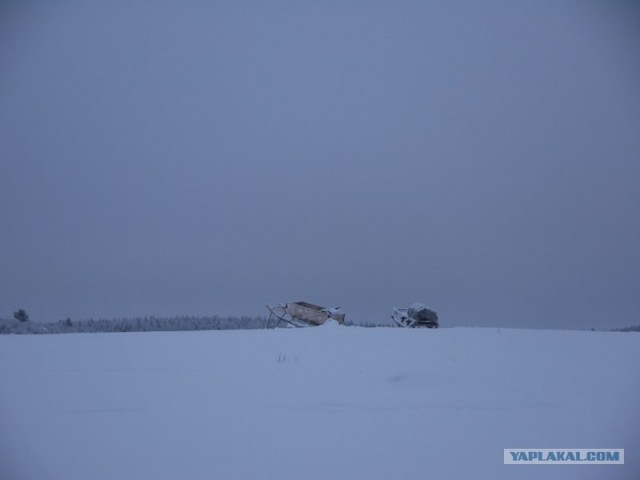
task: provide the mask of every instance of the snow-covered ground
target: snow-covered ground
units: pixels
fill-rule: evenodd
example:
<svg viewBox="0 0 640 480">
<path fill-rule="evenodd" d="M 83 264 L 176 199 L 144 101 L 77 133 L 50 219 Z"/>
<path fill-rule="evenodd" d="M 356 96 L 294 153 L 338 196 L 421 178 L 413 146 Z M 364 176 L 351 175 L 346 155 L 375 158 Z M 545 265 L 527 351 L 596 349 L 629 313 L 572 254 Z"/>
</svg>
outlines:
<svg viewBox="0 0 640 480">
<path fill-rule="evenodd" d="M 435 330 L 372 329 L 329 325 L 317 328 L 268 331 L 218 331 L 200 332 L 0 336 L 0 480 L 166 479 L 515 479 L 640 479 L 640 334 L 460 328 Z M 503 448 L 625 448 L 625 465 L 503 465 Z"/>
</svg>

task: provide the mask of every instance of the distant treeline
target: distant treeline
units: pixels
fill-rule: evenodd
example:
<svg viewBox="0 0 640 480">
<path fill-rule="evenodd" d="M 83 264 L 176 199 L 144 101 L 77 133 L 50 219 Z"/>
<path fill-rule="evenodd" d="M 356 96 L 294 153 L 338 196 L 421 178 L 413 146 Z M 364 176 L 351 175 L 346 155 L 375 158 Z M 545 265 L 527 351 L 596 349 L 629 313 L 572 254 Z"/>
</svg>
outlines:
<svg viewBox="0 0 640 480">
<path fill-rule="evenodd" d="M 612 331 L 627 332 L 640 332 L 640 325 L 636 325 L 638 326 L 632 326 L 621 328 L 615 329 Z"/>
<path fill-rule="evenodd" d="M 209 317 L 189 316 L 181 316 L 168 318 L 156 317 L 151 316 L 128 319 L 103 319 L 73 320 L 69 319 L 52 322 L 40 322 L 0 319 L 0 334 L 50 334 L 73 333 L 104 333 L 127 332 L 178 331 L 257 329 L 266 328 L 268 318 L 257 316 L 225 317 L 213 316 Z M 371 323 L 364 323 L 357 326 L 374 327 L 379 326 Z"/>
<path fill-rule="evenodd" d="M 129 319 L 100 319 L 74 320 L 68 319 L 45 323 L 41 322 L 10 320 L 0 320 L 0 334 L 46 334 L 69 333 L 101 333 L 124 332 L 176 331 L 213 330 L 246 329 L 257 329 L 266 327 L 266 318 L 245 316 L 239 317 L 221 317 L 215 316 L 207 317 L 183 316 L 170 318 L 152 317 L 141 317 Z"/>
</svg>

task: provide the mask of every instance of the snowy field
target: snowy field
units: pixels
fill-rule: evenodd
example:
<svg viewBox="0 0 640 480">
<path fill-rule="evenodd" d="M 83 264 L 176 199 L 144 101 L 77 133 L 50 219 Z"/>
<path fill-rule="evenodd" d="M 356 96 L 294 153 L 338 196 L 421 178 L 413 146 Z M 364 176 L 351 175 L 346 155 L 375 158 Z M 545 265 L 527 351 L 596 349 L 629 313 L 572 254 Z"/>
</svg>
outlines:
<svg viewBox="0 0 640 480">
<path fill-rule="evenodd" d="M 210 479 L 231 480 L 268 479 L 639 479 L 640 471 L 640 334 L 464 328 L 432 330 L 372 329 L 329 325 L 312 329 L 200 332 L 0 336 L 0 480 Z M 503 465 L 503 448 L 625 448 L 625 465 Z"/>
</svg>

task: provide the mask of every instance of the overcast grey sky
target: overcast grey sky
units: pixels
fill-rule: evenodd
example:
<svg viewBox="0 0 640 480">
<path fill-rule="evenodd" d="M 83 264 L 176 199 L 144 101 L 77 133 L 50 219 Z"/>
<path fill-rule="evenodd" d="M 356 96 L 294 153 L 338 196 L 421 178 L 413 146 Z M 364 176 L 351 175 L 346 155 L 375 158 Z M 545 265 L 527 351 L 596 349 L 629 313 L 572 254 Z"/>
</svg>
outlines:
<svg viewBox="0 0 640 480">
<path fill-rule="evenodd" d="M 34 320 L 182 314 L 265 314 L 264 303 L 300 300 L 343 307 L 352 320 L 385 321 L 392 307 L 422 301 L 440 313 L 442 325 L 606 328 L 640 323 L 640 9 L 636 2 L 540 1 L 447 2 L 406 1 L 83 2 L 4 2 L 0 14 L 0 318 L 24 307 Z"/>
</svg>

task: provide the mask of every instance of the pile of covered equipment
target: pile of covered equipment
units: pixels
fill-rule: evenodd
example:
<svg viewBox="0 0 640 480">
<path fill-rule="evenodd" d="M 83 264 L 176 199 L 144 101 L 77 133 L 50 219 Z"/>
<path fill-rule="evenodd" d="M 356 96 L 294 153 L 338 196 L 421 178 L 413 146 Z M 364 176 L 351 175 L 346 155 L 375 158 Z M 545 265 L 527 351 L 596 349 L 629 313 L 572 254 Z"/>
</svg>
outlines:
<svg viewBox="0 0 640 480">
<path fill-rule="evenodd" d="M 415 328 L 419 327 L 432 328 L 438 328 L 438 316 L 436 312 L 430 309 L 425 305 L 421 303 L 414 303 L 406 309 L 398 308 L 393 308 L 393 313 L 391 317 L 398 326 L 408 328 Z"/>
</svg>

